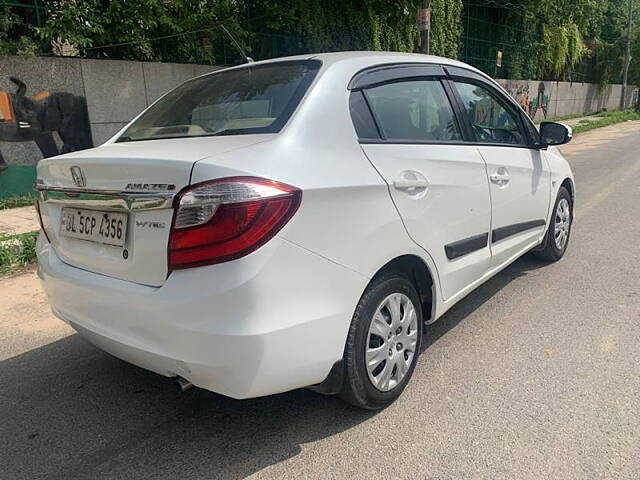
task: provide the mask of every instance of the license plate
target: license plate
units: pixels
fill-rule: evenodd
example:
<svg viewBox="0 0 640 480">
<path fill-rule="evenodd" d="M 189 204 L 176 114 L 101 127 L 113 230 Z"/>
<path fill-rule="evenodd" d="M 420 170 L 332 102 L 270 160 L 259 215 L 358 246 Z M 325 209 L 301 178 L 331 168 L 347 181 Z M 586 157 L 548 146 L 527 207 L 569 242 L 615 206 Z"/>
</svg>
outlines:
<svg viewBox="0 0 640 480">
<path fill-rule="evenodd" d="M 126 213 L 105 212 L 71 208 L 62 208 L 60 234 L 63 236 L 116 246 L 124 246 L 126 238 L 126 231 L 128 218 Z"/>
</svg>

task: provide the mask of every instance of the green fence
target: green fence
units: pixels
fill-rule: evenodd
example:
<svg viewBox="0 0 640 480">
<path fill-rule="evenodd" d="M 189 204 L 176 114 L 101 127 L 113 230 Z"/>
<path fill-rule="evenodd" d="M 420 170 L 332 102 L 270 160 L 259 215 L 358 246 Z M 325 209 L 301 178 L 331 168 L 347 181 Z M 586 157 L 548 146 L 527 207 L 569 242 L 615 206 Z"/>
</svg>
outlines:
<svg viewBox="0 0 640 480">
<path fill-rule="evenodd" d="M 539 61 L 540 49 L 542 42 L 542 24 L 538 19 L 515 15 L 510 10 L 482 7 L 475 4 L 465 4 L 462 19 L 463 32 L 459 59 L 474 66 L 496 78 L 509 79 L 536 79 L 545 80 Z M 595 71 L 592 58 L 586 58 L 572 70 L 565 80 L 593 82 Z"/>
<path fill-rule="evenodd" d="M 42 3 L 42 1 L 34 0 L 0 0 L 0 9 L 10 8 L 19 15 L 23 19 L 24 23 L 38 27 L 44 26 L 45 16 L 45 8 Z"/>
<path fill-rule="evenodd" d="M 462 44 L 460 54 L 461 60 L 474 66 L 495 77 L 506 78 L 536 78 L 535 74 L 531 76 L 534 63 L 528 60 L 536 53 L 529 46 L 539 40 L 539 35 L 532 29 L 524 29 L 497 23 L 470 15 L 465 11 L 462 19 L 463 29 Z"/>
</svg>

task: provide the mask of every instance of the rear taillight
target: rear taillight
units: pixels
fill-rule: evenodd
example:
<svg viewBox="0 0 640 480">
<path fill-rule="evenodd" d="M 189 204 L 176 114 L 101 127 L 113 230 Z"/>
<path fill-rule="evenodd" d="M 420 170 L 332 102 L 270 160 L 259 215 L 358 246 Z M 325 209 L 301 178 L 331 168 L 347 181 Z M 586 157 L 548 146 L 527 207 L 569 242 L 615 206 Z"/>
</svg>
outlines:
<svg viewBox="0 0 640 480">
<path fill-rule="evenodd" d="M 37 213 L 38 219 L 40 226 L 41 230 L 43 233 L 48 242 L 51 243 L 48 235 L 44 227 L 41 211 L 40 205 L 40 201 L 36 200 L 35 204 L 35 208 Z"/>
<path fill-rule="evenodd" d="M 296 212 L 301 202 L 302 191 L 292 186 L 265 179 L 250 177 L 232 177 L 197 184 L 189 187 L 178 194 L 174 204 L 175 211 L 168 249 L 168 262 L 169 270 L 181 269 L 214 264 L 233 260 L 251 253 L 271 239 L 289 220 Z"/>
</svg>

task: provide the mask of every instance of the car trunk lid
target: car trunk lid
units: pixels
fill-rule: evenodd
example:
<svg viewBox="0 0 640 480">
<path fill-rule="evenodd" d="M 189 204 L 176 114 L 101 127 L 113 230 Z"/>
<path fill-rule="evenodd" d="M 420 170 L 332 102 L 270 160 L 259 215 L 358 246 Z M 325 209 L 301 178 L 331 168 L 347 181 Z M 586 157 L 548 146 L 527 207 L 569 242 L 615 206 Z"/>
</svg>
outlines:
<svg viewBox="0 0 640 480">
<path fill-rule="evenodd" d="M 232 136 L 156 140 L 107 144 L 99 148 L 77 152 L 41 161 L 37 169 L 37 187 L 41 196 L 40 207 L 44 228 L 55 251 L 64 262 L 76 267 L 116 278 L 153 286 L 161 286 L 167 278 L 167 246 L 173 215 L 172 201 L 175 194 L 190 183 L 192 167 L 199 160 L 219 155 L 265 141 L 268 135 L 242 135 Z M 113 238 L 104 235 L 105 218 L 107 222 L 107 233 L 114 233 Z M 225 169 L 220 169 L 219 176 L 225 176 Z M 115 234 L 120 227 L 120 235 Z"/>
</svg>

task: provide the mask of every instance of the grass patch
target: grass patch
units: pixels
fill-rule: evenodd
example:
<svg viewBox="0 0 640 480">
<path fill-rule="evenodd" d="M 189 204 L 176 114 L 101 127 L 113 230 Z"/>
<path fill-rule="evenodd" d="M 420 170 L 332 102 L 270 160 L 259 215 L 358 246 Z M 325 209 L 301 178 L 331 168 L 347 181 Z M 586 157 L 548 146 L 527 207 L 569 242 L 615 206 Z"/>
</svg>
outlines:
<svg viewBox="0 0 640 480">
<path fill-rule="evenodd" d="M 597 115 L 601 118 L 576 125 L 573 129 L 573 133 L 582 133 L 593 129 L 607 126 L 632 120 L 640 120 L 640 113 L 630 109 L 629 110 L 617 111 L 610 111 L 602 112 Z"/>
<path fill-rule="evenodd" d="M 37 198 L 35 195 L 22 195 L 18 196 L 12 196 L 8 197 L 0 198 L 0 210 L 22 207 L 27 206 L 34 205 Z"/>
<path fill-rule="evenodd" d="M 601 111 L 599 112 L 592 112 L 586 113 L 572 114 L 561 116 L 549 118 L 546 118 L 540 121 L 561 122 L 567 120 L 589 116 L 598 115 L 604 112 Z"/>
<path fill-rule="evenodd" d="M 27 233 L 14 235 L 0 235 L 0 274 L 8 273 L 17 268 L 23 267 L 36 261 L 36 255 L 35 248 L 37 237 L 39 232 L 31 232 Z"/>
</svg>

